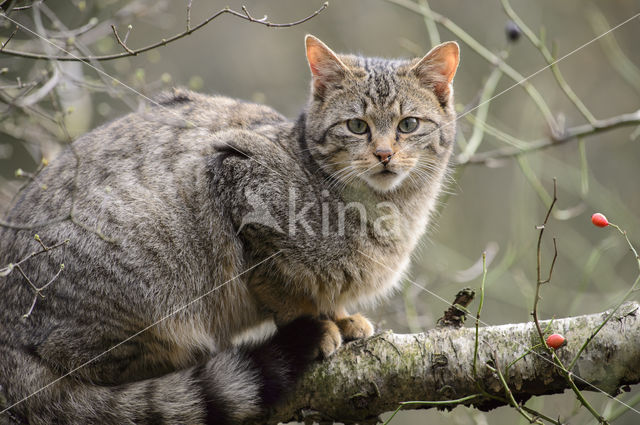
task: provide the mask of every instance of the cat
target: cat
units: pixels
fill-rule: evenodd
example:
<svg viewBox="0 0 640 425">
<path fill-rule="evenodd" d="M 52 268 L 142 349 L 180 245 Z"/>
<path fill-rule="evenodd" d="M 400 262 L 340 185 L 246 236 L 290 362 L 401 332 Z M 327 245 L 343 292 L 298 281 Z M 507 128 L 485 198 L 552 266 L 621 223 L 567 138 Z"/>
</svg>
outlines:
<svg viewBox="0 0 640 425">
<path fill-rule="evenodd" d="M 295 122 L 266 106 L 178 89 L 162 94 L 148 111 L 126 115 L 81 137 L 49 165 L 20 194 L 5 219 L 11 223 L 37 224 L 30 229 L 0 228 L 0 264 L 14 263 L 39 248 L 34 233 L 45 246 L 67 240 L 66 244 L 23 262 L 20 267 L 37 287 L 56 277 L 32 306 L 35 291 L 15 268 L 0 283 L 0 423 L 238 423 L 262 413 L 279 401 L 311 362 L 330 355 L 345 341 L 371 336 L 375 328 L 364 316 L 347 312 L 383 299 L 396 287 L 440 194 L 456 134 L 452 83 L 460 57 L 456 42 L 441 43 L 421 59 L 397 60 L 338 55 L 314 36 L 306 36 L 306 53 L 312 77 L 309 105 Z M 238 336 L 264 322 L 276 323 L 276 333 L 256 342 L 236 343 Z"/>
</svg>

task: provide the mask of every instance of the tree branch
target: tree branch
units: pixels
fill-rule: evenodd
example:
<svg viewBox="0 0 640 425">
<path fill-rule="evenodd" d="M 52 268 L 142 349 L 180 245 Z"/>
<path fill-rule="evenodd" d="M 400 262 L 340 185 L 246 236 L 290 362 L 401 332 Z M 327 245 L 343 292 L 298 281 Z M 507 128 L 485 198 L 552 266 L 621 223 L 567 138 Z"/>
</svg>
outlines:
<svg viewBox="0 0 640 425">
<path fill-rule="evenodd" d="M 379 414 L 396 410 L 401 402 L 413 400 L 430 400 L 424 403 L 404 403 L 403 409 L 418 409 L 438 406 L 432 402 L 457 400 L 458 404 L 469 405 L 485 410 L 513 403 L 504 397 L 505 388 L 499 377 L 503 376 L 514 399 L 519 403 L 533 396 L 563 392 L 569 385 L 543 347 L 531 348 L 539 339 L 534 324 L 531 322 L 479 328 L 477 384 L 473 376 L 473 362 L 475 342 L 475 328 L 441 328 L 418 334 L 394 334 L 388 331 L 365 340 L 347 344 L 331 358 L 313 367 L 297 386 L 289 400 L 259 422 L 271 424 L 292 421 L 330 421 L 375 423 Z M 614 320 L 608 321 L 584 351 L 576 363 L 571 376 L 578 388 L 593 391 L 601 390 L 616 395 L 621 386 L 640 382 L 640 304 L 632 302 L 622 305 Z M 554 320 L 549 331 L 562 333 L 569 343 L 555 353 L 567 364 L 604 319 L 607 313 L 590 315 Z M 498 365 L 510 365 L 498 374 L 491 371 Z M 478 394 L 478 383 L 485 393 L 482 397 L 469 397 Z"/>
<path fill-rule="evenodd" d="M 507 158 L 561 144 L 584 137 L 593 135 L 620 127 L 640 125 L 640 110 L 631 113 L 623 114 L 606 119 L 597 120 L 594 124 L 586 124 L 568 128 L 557 137 L 548 137 L 529 143 L 522 149 L 510 147 L 506 147 L 476 154 L 472 156 L 467 160 L 463 162 L 458 162 L 458 165 L 473 164 L 485 164 L 494 160 Z"/>
<path fill-rule="evenodd" d="M 1 53 L 25 58 L 64 61 L 103 61 L 132 56 L 163 46 L 187 36 L 203 27 L 221 15 L 228 14 L 250 22 L 264 25 L 268 27 L 279 28 L 296 26 L 305 22 L 313 18 L 323 11 L 328 7 L 328 2 L 324 2 L 320 8 L 308 16 L 297 21 L 286 23 L 274 23 L 266 20 L 266 16 L 261 19 L 257 19 L 253 18 L 243 5 L 243 12 L 238 12 L 227 7 L 213 14 L 196 26 L 190 27 L 190 7 L 187 12 L 188 28 L 184 31 L 169 38 L 164 38 L 160 41 L 137 49 L 131 49 L 125 46 L 117 35 L 115 28 L 113 30 L 119 45 L 125 48 L 125 52 L 114 54 L 98 56 L 76 56 L 72 55 L 62 56 L 53 56 L 46 54 L 34 53 L 8 49 L 1 50 Z M 13 22 L 16 22 L 2 14 L 0 15 Z M 22 25 L 17 24 L 19 28 Z"/>
</svg>

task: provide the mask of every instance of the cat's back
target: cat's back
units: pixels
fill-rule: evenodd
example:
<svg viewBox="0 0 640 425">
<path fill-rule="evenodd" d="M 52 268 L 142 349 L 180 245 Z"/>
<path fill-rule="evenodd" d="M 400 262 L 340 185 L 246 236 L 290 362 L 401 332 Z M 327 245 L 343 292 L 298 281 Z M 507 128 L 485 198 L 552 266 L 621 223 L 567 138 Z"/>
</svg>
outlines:
<svg viewBox="0 0 640 425">
<path fill-rule="evenodd" d="M 276 133 L 289 125 L 285 118 L 270 107 L 219 96 L 209 96 L 178 89 L 159 95 L 154 105 L 143 111 L 129 114 L 95 129 L 79 138 L 48 165 L 19 195 L 4 220 L 24 226 L 25 230 L 0 228 L 0 264 L 14 262 L 34 248 L 33 234 L 39 233 L 49 241 L 71 240 L 74 249 L 96 259 L 111 255 L 120 258 L 125 251 L 130 258 L 138 251 L 157 253 L 168 268 L 174 263 L 168 252 L 192 253 L 196 250 L 213 251 L 206 235 L 224 225 L 212 210 L 207 173 L 207 159 L 217 152 L 216 133 L 236 129 L 255 131 L 257 135 Z M 116 244 L 104 243 L 114 239 Z"/>
<path fill-rule="evenodd" d="M 73 191 L 77 206 L 86 201 L 98 212 L 112 198 L 127 203 L 160 201 L 174 203 L 176 196 L 186 198 L 196 194 L 187 192 L 201 190 L 194 180 L 203 177 L 207 157 L 214 153 L 216 147 L 211 142 L 218 132 L 236 129 L 249 130 L 266 137 L 277 134 L 288 125 L 287 119 L 270 107 L 221 96 L 211 96 L 180 89 L 175 89 L 158 95 L 152 105 L 141 112 L 131 113 L 99 127 L 79 138 L 46 167 L 18 198 L 7 217 L 10 221 L 31 222 L 43 221 L 59 215 L 65 208 L 69 209 Z M 48 208 L 33 208 L 43 204 Z"/>
</svg>

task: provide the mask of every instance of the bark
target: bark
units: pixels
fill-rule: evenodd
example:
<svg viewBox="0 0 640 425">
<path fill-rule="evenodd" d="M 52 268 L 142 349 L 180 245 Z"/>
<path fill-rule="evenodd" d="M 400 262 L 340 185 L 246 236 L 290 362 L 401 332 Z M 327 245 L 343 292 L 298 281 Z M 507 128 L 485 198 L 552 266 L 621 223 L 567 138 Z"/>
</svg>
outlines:
<svg viewBox="0 0 640 425">
<path fill-rule="evenodd" d="M 292 421 L 331 421 L 349 423 L 375 423 L 379 414 L 397 409 L 399 401 L 422 400 L 436 401 L 461 398 L 479 392 L 473 373 L 475 328 L 441 328 L 418 334 L 397 334 L 387 331 L 365 340 L 348 343 L 329 359 L 314 366 L 298 384 L 291 398 L 259 422 L 271 424 Z M 573 370 L 578 388 L 593 391 L 601 390 L 613 395 L 626 385 L 640 382 L 640 304 L 633 302 L 623 305 L 593 339 L 581 355 Z M 486 365 L 492 358 L 503 371 L 507 365 L 539 342 L 534 323 L 530 322 L 480 328 L 478 350 L 478 383 L 489 393 L 504 397 L 504 389 L 496 375 Z M 544 348 L 538 348 L 511 366 L 505 377 L 516 400 L 521 401 L 536 395 L 559 393 L 570 387 Z M 547 333 L 560 333 L 567 338 L 568 343 L 556 352 L 566 366 L 610 312 L 554 320 Z M 502 405 L 500 401 L 484 397 L 464 403 L 485 410 Z M 405 406 L 404 408 L 427 408 L 427 406 Z M 540 322 L 543 330 L 549 322 Z"/>
</svg>

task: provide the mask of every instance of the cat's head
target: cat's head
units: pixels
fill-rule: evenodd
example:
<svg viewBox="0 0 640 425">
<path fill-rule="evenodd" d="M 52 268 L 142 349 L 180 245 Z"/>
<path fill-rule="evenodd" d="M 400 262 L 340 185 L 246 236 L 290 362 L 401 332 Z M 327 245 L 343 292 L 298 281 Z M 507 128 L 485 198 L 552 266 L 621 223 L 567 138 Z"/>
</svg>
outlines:
<svg viewBox="0 0 640 425">
<path fill-rule="evenodd" d="M 387 192 L 398 188 L 407 180 L 425 184 L 440 180 L 450 156 L 455 136 L 455 118 L 452 83 L 459 61 L 459 46 L 454 42 L 444 43 L 434 48 L 421 59 L 407 60 L 391 60 L 336 54 L 317 38 L 309 35 L 306 39 L 306 52 L 312 75 L 312 93 L 306 119 L 306 142 L 314 158 L 326 174 L 345 185 L 364 183 L 378 192 Z"/>
</svg>

